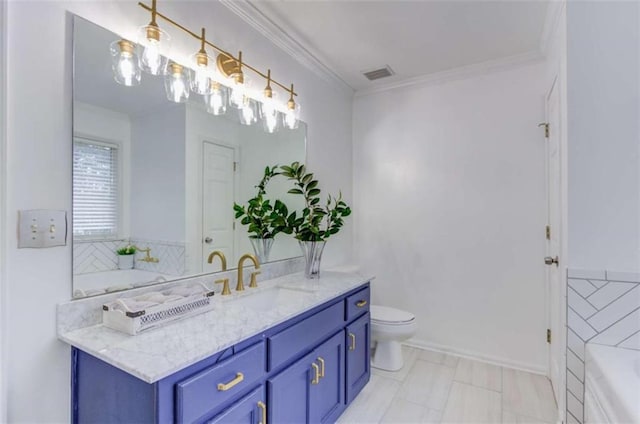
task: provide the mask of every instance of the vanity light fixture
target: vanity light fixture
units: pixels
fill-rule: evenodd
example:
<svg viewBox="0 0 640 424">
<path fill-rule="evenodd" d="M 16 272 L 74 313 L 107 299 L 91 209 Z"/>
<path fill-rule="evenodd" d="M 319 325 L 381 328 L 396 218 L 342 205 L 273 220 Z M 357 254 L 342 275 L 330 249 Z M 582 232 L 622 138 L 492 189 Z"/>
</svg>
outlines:
<svg viewBox="0 0 640 424">
<path fill-rule="evenodd" d="M 188 79 L 185 70 L 183 66 L 174 62 L 169 62 L 166 73 L 164 78 L 166 94 L 168 99 L 176 103 L 183 103 L 187 101 L 189 97 Z"/>
<path fill-rule="evenodd" d="M 283 123 L 285 127 L 292 130 L 297 129 L 299 125 L 300 109 L 300 105 L 296 103 L 293 97 L 294 88 L 292 83 L 290 92 L 291 94 L 289 101 L 287 103 L 287 109 L 283 116 Z"/>
<path fill-rule="evenodd" d="M 256 101 L 248 96 L 244 96 L 244 98 L 242 106 L 239 110 L 240 123 L 244 125 L 251 125 L 257 122 L 258 117 Z"/>
<path fill-rule="evenodd" d="M 226 112 L 227 103 L 239 109 L 241 123 L 247 125 L 257 122 L 258 116 L 257 102 L 249 92 L 249 80 L 245 74 L 245 68 L 267 80 L 267 84 L 261 102 L 259 114 L 262 119 L 265 132 L 274 133 L 283 123 L 286 128 L 297 129 L 300 116 L 300 106 L 293 99 L 297 95 L 292 84 L 288 87 L 273 79 L 269 69 L 266 75 L 243 61 L 241 51 L 236 57 L 207 40 L 204 28 L 197 34 L 157 11 L 156 0 L 152 0 L 151 6 L 139 2 L 138 5 L 151 13 L 151 23 L 139 29 L 138 54 L 133 43 L 123 40 L 112 43 L 111 47 L 113 62 L 114 77 L 118 83 L 126 85 L 136 85 L 140 83 L 140 69 L 155 76 L 164 73 L 166 94 L 169 100 L 181 103 L 188 99 L 190 91 L 204 96 L 208 112 L 218 116 Z M 157 17 L 199 40 L 200 48 L 191 58 L 190 69 L 185 69 L 183 65 L 166 59 L 171 37 L 156 23 Z M 287 92 L 290 96 L 286 106 L 276 104 L 276 94 L 272 89 L 272 84 Z M 217 72 L 209 66 L 214 59 L 206 53 L 205 46 L 213 47 L 218 53 L 216 58 Z"/>
<path fill-rule="evenodd" d="M 227 103 L 228 99 L 228 89 L 217 81 L 211 80 L 211 93 L 205 96 L 205 101 L 207 108 L 207 112 L 217 116 L 222 115 L 226 112 Z"/>
<path fill-rule="evenodd" d="M 190 57 L 193 63 L 193 68 L 189 70 L 190 84 L 191 91 L 198 94 L 207 95 L 211 93 L 212 89 L 212 81 L 210 77 L 211 72 L 208 67 L 210 58 L 206 52 L 205 47 L 205 28 L 202 28 L 201 47 L 199 51 Z"/>
<path fill-rule="evenodd" d="M 262 119 L 263 129 L 269 133 L 274 133 L 279 130 L 280 124 L 280 113 L 278 110 L 275 97 L 278 93 L 273 93 L 271 86 L 271 70 L 269 69 L 267 73 L 267 85 L 264 90 L 262 102 L 260 105 L 260 115 Z"/>
<path fill-rule="evenodd" d="M 135 52 L 135 48 L 132 42 L 123 39 L 111 43 L 110 48 L 112 59 L 112 68 L 115 80 L 120 84 L 127 86 L 135 86 L 140 84 L 141 78 L 141 74 L 138 62 L 138 58 Z"/>
<path fill-rule="evenodd" d="M 159 75 L 164 71 L 167 62 L 166 53 L 170 46 L 171 37 L 157 25 L 156 20 L 157 13 L 156 0 L 152 0 L 152 5 L 150 9 L 151 13 L 151 20 L 149 24 L 139 29 L 138 43 L 141 49 L 140 60 L 140 65 L 141 69 L 150 74 L 155 75 Z"/>
</svg>

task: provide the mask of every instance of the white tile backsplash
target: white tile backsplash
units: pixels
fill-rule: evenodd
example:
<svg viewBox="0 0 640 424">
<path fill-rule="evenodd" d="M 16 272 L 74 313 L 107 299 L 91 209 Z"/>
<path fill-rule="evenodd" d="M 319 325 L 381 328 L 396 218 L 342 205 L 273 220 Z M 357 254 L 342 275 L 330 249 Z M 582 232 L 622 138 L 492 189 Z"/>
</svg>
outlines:
<svg viewBox="0 0 640 424">
<path fill-rule="evenodd" d="M 636 285 L 636 287 L 623 296 L 596 313 L 596 314 L 587 320 L 590 325 L 598 331 L 602 331 L 613 324 L 614 322 L 623 318 L 640 306 L 640 285 Z"/>
<path fill-rule="evenodd" d="M 597 287 L 592 284 L 589 280 L 573 279 L 568 280 L 569 287 L 570 287 L 583 297 L 587 297 L 596 291 Z"/>
<path fill-rule="evenodd" d="M 594 293 L 588 296 L 584 296 L 589 303 L 599 310 L 602 309 L 615 300 L 627 292 L 634 288 L 637 284 L 632 283 L 614 282 L 610 282 Z"/>
<path fill-rule="evenodd" d="M 568 278 L 573 279 L 602 280 L 606 280 L 606 270 L 597 270 L 575 269 L 568 269 Z"/>
</svg>

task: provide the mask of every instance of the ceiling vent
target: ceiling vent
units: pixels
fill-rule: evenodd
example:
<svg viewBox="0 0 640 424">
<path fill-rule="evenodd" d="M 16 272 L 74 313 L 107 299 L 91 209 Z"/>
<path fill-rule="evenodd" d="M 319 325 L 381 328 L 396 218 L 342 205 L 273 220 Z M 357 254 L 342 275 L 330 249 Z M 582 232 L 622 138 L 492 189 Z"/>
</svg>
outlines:
<svg viewBox="0 0 640 424">
<path fill-rule="evenodd" d="M 369 71 L 363 73 L 364 76 L 371 81 L 387 77 L 394 75 L 394 73 L 392 69 L 387 65 L 386 66 L 382 68 Z"/>
</svg>

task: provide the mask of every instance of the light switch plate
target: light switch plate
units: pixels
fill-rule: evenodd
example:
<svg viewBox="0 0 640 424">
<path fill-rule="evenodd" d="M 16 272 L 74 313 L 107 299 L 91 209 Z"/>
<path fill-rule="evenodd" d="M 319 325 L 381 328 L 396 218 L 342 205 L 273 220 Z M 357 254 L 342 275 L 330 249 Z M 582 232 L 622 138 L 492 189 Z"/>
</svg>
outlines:
<svg viewBox="0 0 640 424">
<path fill-rule="evenodd" d="M 66 211 L 58 210 L 23 210 L 19 212 L 18 237 L 18 248 L 42 248 L 66 245 L 67 229 Z"/>
</svg>

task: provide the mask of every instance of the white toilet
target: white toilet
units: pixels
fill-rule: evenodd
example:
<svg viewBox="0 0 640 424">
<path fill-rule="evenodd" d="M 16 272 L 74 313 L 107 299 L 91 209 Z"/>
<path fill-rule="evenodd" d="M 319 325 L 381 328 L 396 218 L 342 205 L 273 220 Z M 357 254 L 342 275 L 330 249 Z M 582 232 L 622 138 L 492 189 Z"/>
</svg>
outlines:
<svg viewBox="0 0 640 424">
<path fill-rule="evenodd" d="M 403 360 L 401 346 L 401 342 L 410 338 L 415 334 L 417 328 L 415 316 L 408 312 L 389 307 L 374 305 L 370 305 L 372 341 L 376 343 L 375 352 L 371 361 L 371 365 L 376 368 L 389 371 L 395 371 L 400 370 L 403 366 Z"/>
</svg>

